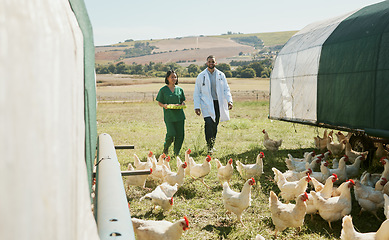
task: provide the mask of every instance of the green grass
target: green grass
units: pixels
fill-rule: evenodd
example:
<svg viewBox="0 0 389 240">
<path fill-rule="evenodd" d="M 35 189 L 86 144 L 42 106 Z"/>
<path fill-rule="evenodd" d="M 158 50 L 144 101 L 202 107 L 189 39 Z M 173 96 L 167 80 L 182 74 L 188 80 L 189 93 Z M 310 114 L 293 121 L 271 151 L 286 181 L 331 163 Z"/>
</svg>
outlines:
<svg viewBox="0 0 389 240">
<path fill-rule="evenodd" d="M 222 188 L 216 177 L 216 164 L 212 161 L 212 171 L 204 180 L 212 188 L 208 190 L 198 181 L 194 181 L 187 176 L 184 186 L 175 194 L 175 203 L 172 210 L 166 213 L 156 210 L 152 210 L 152 204 L 148 201 L 138 202 L 139 198 L 148 192 L 138 187 L 131 187 L 127 193 L 127 197 L 131 206 L 130 210 L 133 217 L 146 219 L 174 221 L 186 215 L 190 222 L 190 229 L 184 233 L 182 239 L 253 239 L 259 232 L 267 239 L 273 239 L 274 230 L 268 206 L 269 190 L 279 192 L 278 188 L 271 180 L 273 176 L 271 168 L 276 167 L 282 171 L 287 170 L 284 160 L 289 152 L 294 156 L 301 157 L 304 152 L 314 150 L 313 137 L 318 134 L 322 135 L 324 129 L 318 129 L 314 127 L 278 121 L 268 120 L 268 102 L 252 101 L 250 102 L 234 102 L 234 109 L 230 112 L 231 120 L 219 124 L 215 148 L 218 150 L 213 156 L 225 164 L 228 159 L 239 160 L 245 163 L 253 163 L 261 150 L 265 153 L 264 164 L 264 173 L 259 180 L 257 185 L 252 189 L 252 206 L 245 211 L 242 218 L 247 228 L 243 228 L 241 224 L 236 222 L 236 215 L 227 216 L 222 200 Z M 162 110 L 155 101 L 146 103 L 109 103 L 99 104 L 97 109 L 98 133 L 107 133 L 111 135 L 115 145 L 128 144 L 136 145 L 134 150 L 117 150 L 117 155 L 123 171 L 129 162 L 133 162 L 133 154 L 136 153 L 144 162 L 148 151 L 153 151 L 158 157 L 161 153 L 166 131 L 164 123 Z M 341 230 L 341 221 L 332 222 L 333 230 L 329 228 L 327 223 L 317 214 L 311 221 L 310 216 L 305 216 L 305 222 L 300 233 L 296 233 L 294 229 L 288 229 L 279 234 L 279 239 L 339 239 Z M 206 154 L 203 125 L 203 118 L 195 115 L 193 109 L 193 104 L 188 101 L 186 111 L 185 140 L 180 156 L 184 160 L 184 150 L 192 148 L 192 155 L 197 162 L 203 161 Z M 360 209 L 354 199 L 352 213 L 354 224 L 360 232 L 376 231 L 381 223 L 368 213 L 362 213 L 361 217 L 357 216 Z M 266 129 L 272 139 L 283 138 L 283 143 L 278 152 L 269 152 L 262 145 L 263 138 L 262 129 Z M 244 183 L 235 169 L 231 184 L 233 190 L 240 191 Z M 157 183 L 148 180 L 146 186 L 155 188 Z M 171 162 L 172 169 L 176 171 L 176 162 L 174 158 Z M 381 211 L 379 215 L 383 220 L 385 216 Z"/>
</svg>

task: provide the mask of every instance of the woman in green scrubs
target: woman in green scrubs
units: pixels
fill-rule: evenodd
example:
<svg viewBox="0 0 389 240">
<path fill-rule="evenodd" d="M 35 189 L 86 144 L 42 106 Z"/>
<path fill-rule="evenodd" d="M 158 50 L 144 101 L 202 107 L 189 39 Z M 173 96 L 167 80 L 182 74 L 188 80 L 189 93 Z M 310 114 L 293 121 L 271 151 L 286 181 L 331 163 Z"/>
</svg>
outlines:
<svg viewBox="0 0 389 240">
<path fill-rule="evenodd" d="M 167 131 L 164 146 L 163 153 L 168 154 L 168 150 L 171 144 L 174 142 L 174 155 L 178 156 L 182 145 L 184 140 L 184 129 L 185 115 L 183 110 L 186 106 L 184 101 L 186 100 L 183 89 L 177 85 L 178 83 L 178 79 L 177 75 L 174 70 L 169 70 L 166 75 L 165 80 L 166 85 L 160 89 L 156 98 L 158 102 L 159 106 L 163 107 L 164 115 L 164 120 L 166 127 Z"/>
</svg>

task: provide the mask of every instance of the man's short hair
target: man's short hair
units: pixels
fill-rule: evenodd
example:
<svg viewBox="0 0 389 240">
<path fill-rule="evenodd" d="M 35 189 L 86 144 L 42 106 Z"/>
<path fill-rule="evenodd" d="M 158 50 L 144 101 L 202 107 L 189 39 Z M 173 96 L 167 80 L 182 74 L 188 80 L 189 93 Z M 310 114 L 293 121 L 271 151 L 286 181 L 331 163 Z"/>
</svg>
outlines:
<svg viewBox="0 0 389 240">
<path fill-rule="evenodd" d="M 212 58 L 216 58 L 215 57 L 214 55 L 209 55 L 206 60 L 208 61 L 208 59 Z"/>
</svg>

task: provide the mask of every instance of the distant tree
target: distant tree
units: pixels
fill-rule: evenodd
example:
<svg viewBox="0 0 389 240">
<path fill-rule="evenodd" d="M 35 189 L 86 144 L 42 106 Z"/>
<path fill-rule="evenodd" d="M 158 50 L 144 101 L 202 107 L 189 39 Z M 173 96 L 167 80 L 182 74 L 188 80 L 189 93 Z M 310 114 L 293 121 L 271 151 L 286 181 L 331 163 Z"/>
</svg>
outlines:
<svg viewBox="0 0 389 240">
<path fill-rule="evenodd" d="M 243 54 L 243 52 L 239 52 L 239 56 L 242 56 Z"/>
<path fill-rule="evenodd" d="M 242 70 L 240 74 L 241 78 L 254 78 L 256 75 L 255 70 L 252 68 L 247 68 L 243 70 Z"/>
<path fill-rule="evenodd" d="M 221 63 L 216 65 L 217 69 L 218 69 L 223 72 L 225 73 L 226 71 L 230 71 L 231 69 L 230 65 L 226 63 Z"/>
<path fill-rule="evenodd" d="M 233 76 L 232 72 L 229 70 L 228 71 L 224 71 L 225 76 L 228 78 L 229 78 Z"/>
<path fill-rule="evenodd" d="M 111 64 L 109 64 L 108 69 L 110 73 L 115 73 L 116 68 L 115 65 Z"/>
<path fill-rule="evenodd" d="M 196 75 L 201 71 L 199 66 L 194 64 L 190 64 L 187 68 L 188 69 L 188 73 L 192 75 L 193 72 L 193 75 Z"/>
<path fill-rule="evenodd" d="M 120 74 L 128 74 L 129 72 L 129 66 L 127 65 L 123 62 L 120 62 L 116 64 L 116 68 L 115 73 Z"/>
<path fill-rule="evenodd" d="M 256 74 L 257 77 L 261 77 L 261 74 L 264 69 L 262 64 L 259 62 L 255 62 L 251 63 L 247 66 L 255 70 Z"/>
</svg>

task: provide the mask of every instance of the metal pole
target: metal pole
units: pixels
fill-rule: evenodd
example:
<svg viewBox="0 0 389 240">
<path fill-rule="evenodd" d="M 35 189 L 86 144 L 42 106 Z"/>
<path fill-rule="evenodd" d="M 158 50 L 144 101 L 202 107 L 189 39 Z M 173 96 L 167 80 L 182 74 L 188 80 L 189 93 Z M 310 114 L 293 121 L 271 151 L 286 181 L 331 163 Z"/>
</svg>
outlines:
<svg viewBox="0 0 389 240">
<path fill-rule="evenodd" d="M 95 206 L 98 231 L 101 240 L 116 239 L 114 240 L 121 239 L 126 240 L 131 239 L 135 239 L 131 218 L 125 191 L 119 162 L 118 162 L 117 157 L 112 139 L 109 134 L 101 134 L 99 137 L 99 152 L 96 174 L 96 206 Z"/>
</svg>

